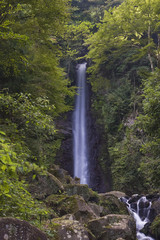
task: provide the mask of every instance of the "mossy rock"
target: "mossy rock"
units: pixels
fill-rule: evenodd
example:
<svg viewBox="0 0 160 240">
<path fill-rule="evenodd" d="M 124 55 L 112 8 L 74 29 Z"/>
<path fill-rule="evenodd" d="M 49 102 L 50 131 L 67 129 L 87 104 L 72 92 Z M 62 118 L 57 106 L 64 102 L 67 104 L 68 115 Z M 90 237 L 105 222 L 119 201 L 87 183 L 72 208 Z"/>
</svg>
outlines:
<svg viewBox="0 0 160 240">
<path fill-rule="evenodd" d="M 71 177 L 67 171 L 61 168 L 57 165 L 54 164 L 48 171 L 53 175 L 59 180 L 61 180 L 59 181 L 63 183 L 61 184 L 74 184 L 75 182 L 75 180 Z"/>
<path fill-rule="evenodd" d="M 131 216 L 125 215 L 112 214 L 93 220 L 89 221 L 87 227 L 93 234 L 96 238 L 98 240 L 105 240 L 107 239 L 112 240 L 116 240 L 119 238 L 121 238 L 127 240 L 136 240 L 136 227 L 134 219 Z"/>
<path fill-rule="evenodd" d="M 59 216 L 63 216 L 67 214 L 70 214 L 74 215 L 75 219 L 85 223 L 92 219 L 96 218 L 97 216 L 87 203 L 84 200 L 81 196 L 75 195 L 71 196 L 63 195 L 50 195 L 46 200 L 46 202 L 47 206 L 51 207 Z"/>
<path fill-rule="evenodd" d="M 98 217 L 102 216 L 102 214 L 104 211 L 104 207 L 97 204 L 93 202 L 88 202 L 88 204 L 89 206 L 96 215 Z"/>
<path fill-rule="evenodd" d="M 114 195 L 107 193 L 109 194 L 99 194 L 99 200 L 100 198 L 99 205 L 100 205 L 104 207 L 104 209 L 101 215 L 102 216 L 104 216 L 108 214 L 123 214 L 127 215 L 129 214 L 127 209 L 126 205 L 122 202 Z"/>
<path fill-rule="evenodd" d="M 159 240 L 160 238 L 160 213 L 159 216 L 158 214 L 152 223 L 150 227 L 150 232 L 156 240 Z"/>
<path fill-rule="evenodd" d="M 64 190 L 63 184 L 53 175 L 47 172 L 46 171 L 46 176 L 45 174 L 41 175 L 39 173 L 33 172 L 28 176 L 27 175 L 27 179 L 29 183 L 29 191 L 32 195 L 34 197 L 40 200 L 44 200 L 47 197 L 52 194 L 55 194 L 62 193 Z"/>
<path fill-rule="evenodd" d="M 57 240 L 69 240 L 67 239 L 73 240 L 77 240 L 81 239 L 86 240 L 91 240 L 95 239 L 87 228 L 85 228 L 83 224 L 80 223 L 80 222 L 70 218 L 68 219 L 66 219 L 62 217 L 63 218 L 58 218 L 52 219 L 52 220 L 49 224 L 51 231 L 54 235 L 54 237 L 50 239 Z"/>
<path fill-rule="evenodd" d="M 68 195 L 70 196 L 75 195 L 79 195 L 83 197 L 85 201 L 93 201 L 98 202 L 99 198 L 98 199 L 98 194 L 90 189 L 88 186 L 89 185 L 83 184 L 68 184 L 64 185 L 65 190 Z"/>
<path fill-rule="evenodd" d="M 26 221 L 13 218 L 0 218 L 0 239 L 3 240 L 21 240 L 19 239 L 28 240 L 47 240 L 47 236 L 41 231 L 27 222 Z"/>
</svg>

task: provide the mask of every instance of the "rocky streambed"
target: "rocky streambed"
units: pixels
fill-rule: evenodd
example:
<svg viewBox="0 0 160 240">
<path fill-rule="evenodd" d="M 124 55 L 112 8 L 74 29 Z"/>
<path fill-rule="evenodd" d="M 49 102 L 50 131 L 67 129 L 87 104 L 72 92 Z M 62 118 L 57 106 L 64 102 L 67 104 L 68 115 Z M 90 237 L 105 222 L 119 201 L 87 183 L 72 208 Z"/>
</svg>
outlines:
<svg viewBox="0 0 160 240">
<path fill-rule="evenodd" d="M 42 175 L 34 172 L 26 177 L 29 184 L 29 190 L 34 198 L 44 202 L 44 203 L 50 211 L 50 216 L 42 221 L 41 222 L 41 227 L 42 231 L 36 228 L 29 223 L 25 221 L 12 218 L 0 218 L 0 239 L 9 240 L 48 240 L 46 239 L 55 240 L 63 240 L 67 239 L 74 240 L 136 240 L 136 224 L 132 214 L 127 210 L 126 202 L 122 202 L 120 199 L 126 198 L 125 193 L 115 191 L 99 194 L 93 191 L 86 185 L 79 184 L 79 179 L 72 179 L 67 172 L 55 165 L 50 171 L 51 172 Z M 148 226 L 144 226 L 143 232 L 148 231 L 156 240 L 160 239 L 160 207 L 159 194 L 150 196 L 152 202 L 150 222 Z M 136 207 L 135 203 L 139 196 L 132 196 L 131 205 Z M 31 176 L 36 174 L 35 179 Z"/>
</svg>

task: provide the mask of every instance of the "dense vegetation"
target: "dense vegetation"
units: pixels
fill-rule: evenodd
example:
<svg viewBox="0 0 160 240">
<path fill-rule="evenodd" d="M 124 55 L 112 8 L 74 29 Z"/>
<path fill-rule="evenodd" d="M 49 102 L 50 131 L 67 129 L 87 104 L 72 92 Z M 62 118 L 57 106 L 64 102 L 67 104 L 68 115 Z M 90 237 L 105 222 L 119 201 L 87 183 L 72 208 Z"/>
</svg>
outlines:
<svg viewBox="0 0 160 240">
<path fill-rule="evenodd" d="M 97 113 L 99 125 L 100 123 L 105 130 L 105 134 L 108 139 L 108 145 L 112 163 L 112 167 L 113 185 L 114 189 L 121 190 L 131 193 L 136 191 L 140 192 L 158 190 L 159 184 L 159 143 L 160 139 L 159 130 L 159 120 L 160 115 L 159 108 L 159 89 L 160 85 L 159 78 L 160 55 L 159 50 L 159 43 L 160 13 L 159 1 L 136 0 L 132 1 L 126 0 L 119 6 L 105 11 L 103 20 L 98 26 L 98 31 L 86 41 L 89 49 L 88 58 L 92 58 L 92 63 L 89 69 L 90 77 L 92 88 L 95 93 L 94 108 Z M 102 162 L 104 162 L 103 154 L 101 155 Z"/>
<path fill-rule="evenodd" d="M 27 187 L 24 176 L 34 170 L 42 172 L 53 164 L 56 152 L 60 145 L 60 137 L 58 137 L 55 125 L 55 118 L 72 108 L 66 102 L 66 97 L 71 98 L 74 94 L 74 90 L 71 86 L 64 71 L 59 64 L 62 54 L 61 47 L 58 41 L 63 35 L 65 30 L 65 26 L 69 18 L 69 5 L 68 1 L 61 0 L 47 1 L 18 1 L 2 0 L 0 3 L 0 83 L 1 90 L 0 95 L 0 125 L 1 129 L 0 136 L 0 177 L 1 175 L 0 196 L 1 207 L 0 216 L 20 216 L 26 219 L 31 219 L 31 216 L 46 215 L 47 213 L 44 207 L 40 207 L 27 191 Z"/>
<path fill-rule="evenodd" d="M 72 109 L 73 97 L 75 93 L 73 85 L 74 75 L 74 67 L 77 62 L 87 59 L 89 67 L 88 74 L 92 89 L 92 110 L 97 121 L 97 127 L 103 130 L 103 143 L 101 147 L 103 151 L 100 151 L 99 162 L 104 170 L 109 162 L 104 151 L 109 149 L 112 164 L 111 167 L 113 183 L 113 189 L 124 191 L 128 193 L 159 190 L 160 158 L 160 69 L 160 7 L 159 0 L 155 0 L 93 1 L 82 1 L 74 0 L 70 3 L 66 0 L 56 0 L 52 1 L 44 0 L 35 1 L 1 0 L 0 5 L 0 110 L 0 188 L 1 216 L 16 216 L 26 218 L 38 214 L 44 215 L 48 213 L 44 207 L 40 207 L 27 191 L 27 185 L 22 176 L 33 170 L 44 171 L 51 167 L 61 143 L 61 137 L 56 128 L 56 119 L 61 118 L 68 111 Z"/>
</svg>

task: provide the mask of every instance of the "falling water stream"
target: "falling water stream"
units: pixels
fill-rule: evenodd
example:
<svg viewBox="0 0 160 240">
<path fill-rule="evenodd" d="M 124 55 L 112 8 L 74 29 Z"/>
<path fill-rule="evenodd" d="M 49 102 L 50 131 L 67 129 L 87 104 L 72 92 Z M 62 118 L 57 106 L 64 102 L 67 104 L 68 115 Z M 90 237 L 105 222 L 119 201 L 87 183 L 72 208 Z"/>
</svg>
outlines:
<svg viewBox="0 0 160 240">
<path fill-rule="evenodd" d="M 137 201 L 136 205 L 131 202 L 130 203 L 130 199 L 122 198 L 121 200 L 126 203 L 127 206 L 129 211 L 133 216 L 136 222 L 137 235 L 137 239 L 140 240 L 155 240 L 152 237 L 148 236 L 147 236 L 143 233 L 140 231 L 144 228 L 145 224 L 150 223 L 149 217 L 151 206 L 151 202 L 148 200 L 147 200 L 145 196 L 143 196 Z"/>
<path fill-rule="evenodd" d="M 77 77 L 77 85 L 78 89 L 76 99 L 75 108 L 73 116 L 73 130 L 74 142 L 73 146 L 74 158 L 74 177 L 76 177 L 80 178 L 80 183 L 83 184 L 89 184 L 88 159 L 87 138 L 86 114 L 86 63 L 81 63 L 83 64 L 78 64 Z"/>
</svg>

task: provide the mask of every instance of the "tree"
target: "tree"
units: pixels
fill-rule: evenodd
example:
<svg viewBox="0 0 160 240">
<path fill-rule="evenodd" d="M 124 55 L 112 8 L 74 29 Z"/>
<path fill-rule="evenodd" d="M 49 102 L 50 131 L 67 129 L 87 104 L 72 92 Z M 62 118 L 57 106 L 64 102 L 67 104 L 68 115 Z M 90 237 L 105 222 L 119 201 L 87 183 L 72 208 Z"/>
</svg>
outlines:
<svg viewBox="0 0 160 240">
<path fill-rule="evenodd" d="M 93 75 L 93 79 L 96 74 L 101 78 L 107 78 L 113 78 L 113 73 L 117 77 L 119 77 L 130 71 L 137 62 L 144 61 L 148 56 L 148 64 L 146 62 L 145 65 L 150 65 L 150 67 L 153 71 L 156 64 L 156 58 L 159 57 L 159 46 L 157 43 L 159 38 L 157 34 L 159 27 L 159 23 L 160 13 L 158 5 L 158 1 L 147 1 L 141 0 L 142 1 L 133 0 L 135 1 L 125 0 L 119 7 L 115 7 L 105 12 L 104 18 L 102 22 L 99 26 L 99 30 L 90 38 L 86 42 L 89 46 L 89 50 L 88 58 L 91 58 L 93 62 L 93 66 L 91 66 L 90 71 Z"/>
</svg>

